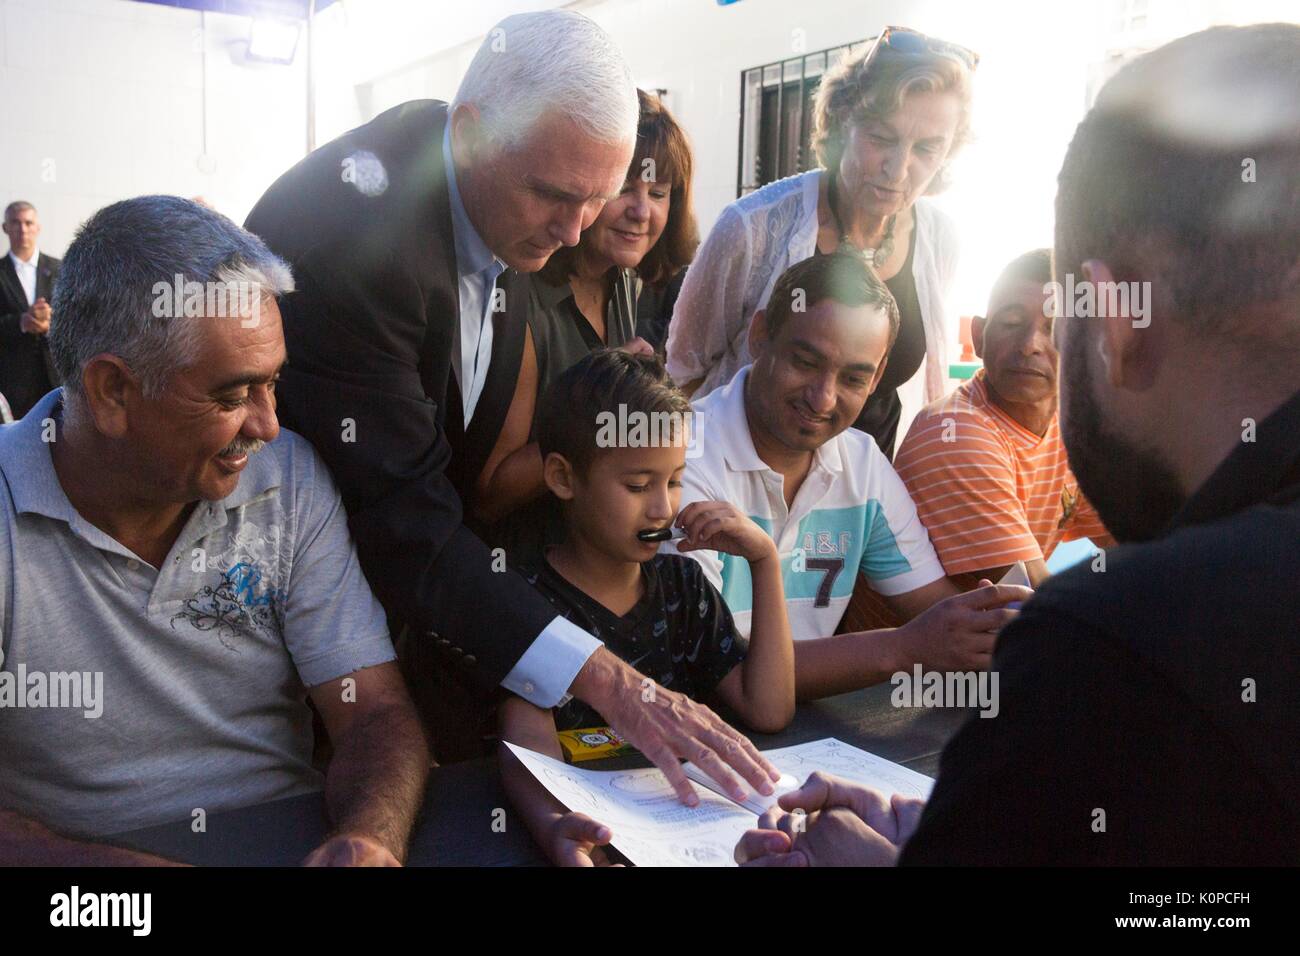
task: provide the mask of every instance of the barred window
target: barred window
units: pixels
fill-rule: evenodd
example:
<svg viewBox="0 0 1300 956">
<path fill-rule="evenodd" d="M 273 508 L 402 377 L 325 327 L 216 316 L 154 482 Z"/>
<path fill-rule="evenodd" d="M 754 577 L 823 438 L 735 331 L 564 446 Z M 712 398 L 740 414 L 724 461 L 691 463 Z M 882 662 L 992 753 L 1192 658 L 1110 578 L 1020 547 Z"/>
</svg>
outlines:
<svg viewBox="0 0 1300 956">
<path fill-rule="evenodd" d="M 867 40 L 852 43 L 748 69 L 742 72 L 737 193 L 738 197 L 778 179 L 814 168 L 815 162 L 810 146 L 813 121 L 813 103 L 822 75 L 842 57 L 859 49 Z"/>
</svg>

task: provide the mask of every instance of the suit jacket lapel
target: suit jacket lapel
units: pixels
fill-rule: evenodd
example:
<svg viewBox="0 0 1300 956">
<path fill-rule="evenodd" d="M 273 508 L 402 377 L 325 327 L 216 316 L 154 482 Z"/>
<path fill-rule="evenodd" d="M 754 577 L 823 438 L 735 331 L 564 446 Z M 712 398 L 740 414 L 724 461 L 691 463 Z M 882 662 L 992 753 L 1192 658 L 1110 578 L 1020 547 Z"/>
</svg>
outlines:
<svg viewBox="0 0 1300 956">
<path fill-rule="evenodd" d="M 423 250 L 432 281 L 426 294 L 426 328 L 421 350 L 421 377 L 427 396 L 439 405 L 439 414 L 445 422 L 451 420 L 452 410 L 449 406 L 450 389 L 455 387 L 451 364 L 455 330 L 459 323 L 459 285 L 447 174 L 443 160 L 442 141 L 448 117 L 445 104 L 441 109 L 441 122 L 435 124 L 424 161 L 424 174 L 417 178 L 421 188 L 429 190 L 412 192 L 411 203 L 431 203 L 430 214 L 425 222 L 431 222 L 433 232 Z"/>
<path fill-rule="evenodd" d="M 520 369 L 527 318 L 528 278 L 509 268 L 497 281 L 497 287 L 504 289 L 506 309 L 492 313 L 493 341 L 489 367 L 482 393 L 466 433 L 466 437 L 472 448 L 484 448 L 483 457 L 489 454 L 497 439 L 512 400 Z"/>
<path fill-rule="evenodd" d="M 10 255 L 6 253 L 0 261 L 0 282 L 3 282 L 8 292 L 9 297 L 19 306 L 19 311 L 24 311 L 32 304 L 27 301 L 25 293 L 18 278 Z M 39 269 L 38 271 L 38 283 L 39 281 Z"/>
<path fill-rule="evenodd" d="M 528 278 L 512 270 L 508 270 L 497 279 L 497 287 L 505 290 L 506 310 L 492 313 L 493 341 L 487 376 L 471 420 L 465 427 L 461 392 L 453 376 L 449 382 L 448 391 L 446 431 L 454 452 L 449 472 L 463 497 L 469 498 L 484 464 L 494 448 L 513 398 L 523 353 L 528 293 Z"/>
</svg>

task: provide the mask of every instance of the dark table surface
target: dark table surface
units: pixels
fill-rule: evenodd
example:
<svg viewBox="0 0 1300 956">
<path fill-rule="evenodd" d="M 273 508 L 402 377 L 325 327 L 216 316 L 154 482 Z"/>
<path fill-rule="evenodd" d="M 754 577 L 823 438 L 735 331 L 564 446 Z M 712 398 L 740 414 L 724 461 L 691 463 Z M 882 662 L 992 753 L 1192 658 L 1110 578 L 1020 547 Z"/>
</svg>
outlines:
<svg viewBox="0 0 1300 956">
<path fill-rule="evenodd" d="M 408 865 L 467 866 L 542 865 L 546 863 L 521 823 L 511 816 L 494 757 L 441 766 L 431 773 L 424 806 L 411 841 Z M 173 859 L 201 865 L 296 865 L 322 842 L 328 831 L 323 794 L 315 793 L 209 815 L 204 833 L 192 832 L 190 820 L 120 834 L 114 841 Z M 751 736 L 759 750 L 768 750 L 833 737 L 932 777 L 937 773 L 939 752 L 970 712 L 960 709 L 895 708 L 890 702 L 891 684 L 883 685 L 799 706 L 793 724 L 780 734 Z M 582 766 L 603 771 L 649 765 L 639 756 L 585 762 Z M 499 833 L 502 814 L 505 810 L 505 831 Z"/>
</svg>

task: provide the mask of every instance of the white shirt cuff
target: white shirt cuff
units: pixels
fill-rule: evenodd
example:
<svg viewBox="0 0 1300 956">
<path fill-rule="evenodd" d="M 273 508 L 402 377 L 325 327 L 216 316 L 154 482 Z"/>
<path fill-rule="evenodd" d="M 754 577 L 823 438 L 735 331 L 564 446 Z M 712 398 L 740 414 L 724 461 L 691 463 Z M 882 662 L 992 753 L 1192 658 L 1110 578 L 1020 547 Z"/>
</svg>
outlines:
<svg viewBox="0 0 1300 956">
<path fill-rule="evenodd" d="M 538 707 L 550 709 L 569 699 L 568 691 L 578 673 L 593 653 L 603 645 L 598 639 L 565 618 L 555 617 L 533 642 L 502 682 L 502 686 Z"/>
</svg>

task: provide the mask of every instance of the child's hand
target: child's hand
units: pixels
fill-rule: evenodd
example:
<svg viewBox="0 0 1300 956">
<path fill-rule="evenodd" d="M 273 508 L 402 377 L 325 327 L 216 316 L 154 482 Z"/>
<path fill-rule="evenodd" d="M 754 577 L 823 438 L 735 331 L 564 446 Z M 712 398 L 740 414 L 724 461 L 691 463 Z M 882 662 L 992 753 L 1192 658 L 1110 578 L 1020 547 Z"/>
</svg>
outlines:
<svg viewBox="0 0 1300 956">
<path fill-rule="evenodd" d="M 601 846 L 609 843 L 613 833 L 608 828 L 582 813 L 570 812 L 557 818 L 548 829 L 546 851 L 556 865 L 573 867 L 618 866 L 623 864 L 611 864 Z"/>
<path fill-rule="evenodd" d="M 690 504 L 678 514 L 675 524 L 683 529 L 687 537 L 676 544 L 681 553 L 702 549 L 716 550 L 742 557 L 751 562 L 756 562 L 776 555 L 775 543 L 755 522 L 732 504 L 718 501 L 703 501 Z"/>
</svg>

